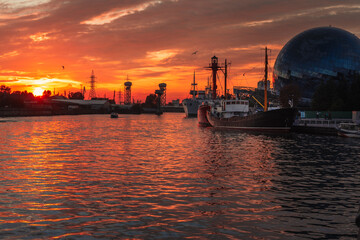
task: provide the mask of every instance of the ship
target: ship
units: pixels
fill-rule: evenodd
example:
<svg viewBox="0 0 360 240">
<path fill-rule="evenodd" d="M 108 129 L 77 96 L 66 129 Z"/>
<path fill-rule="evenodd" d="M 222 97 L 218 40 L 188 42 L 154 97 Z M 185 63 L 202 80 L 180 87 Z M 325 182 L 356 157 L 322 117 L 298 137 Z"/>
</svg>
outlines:
<svg viewBox="0 0 360 240">
<path fill-rule="evenodd" d="M 184 99 L 182 103 L 186 117 L 188 118 L 193 117 L 197 117 L 197 113 L 198 109 L 202 102 L 202 101 L 196 98 L 187 98 L 189 99 Z"/>
<path fill-rule="evenodd" d="M 202 127 L 209 127 L 211 126 L 210 123 L 207 118 L 207 112 L 211 110 L 211 106 L 206 102 L 199 106 L 197 116 L 198 121 L 198 125 Z"/>
<path fill-rule="evenodd" d="M 113 118 L 118 118 L 118 113 L 116 112 L 111 112 L 110 117 Z"/>
<path fill-rule="evenodd" d="M 217 71 L 220 70 L 224 70 L 225 80 L 225 92 L 223 97 L 226 99 L 228 96 L 226 82 L 227 84 L 227 61 L 225 58 L 225 65 L 223 69 L 218 63 L 218 59 L 215 55 L 211 58 L 211 62 L 207 68 L 211 70 L 212 72 L 212 85 L 211 87 L 208 81 L 208 89 L 209 95 L 208 93 L 209 98 L 205 101 L 204 100 L 200 106 L 199 106 L 197 111 L 198 125 L 201 126 L 205 127 L 210 126 L 210 124 L 208 120 L 206 115 L 209 110 L 211 109 L 210 105 L 214 105 L 215 103 L 219 101 L 219 99 L 217 95 L 217 81 L 216 83 L 217 77 Z"/>
<path fill-rule="evenodd" d="M 208 87 L 204 90 L 201 90 L 197 91 L 196 88 L 197 84 L 195 80 L 195 71 L 194 71 L 192 87 L 194 87 L 190 91 L 191 98 L 184 99 L 182 103 L 186 117 L 188 118 L 193 117 L 197 117 L 198 108 L 203 102 L 209 100 Z"/>
<path fill-rule="evenodd" d="M 207 115 L 206 116 L 210 126 L 217 128 L 230 129 L 235 129 L 247 131 L 269 133 L 285 133 L 290 132 L 292 126 L 297 112 L 296 108 L 281 108 L 274 110 L 257 112 L 242 116 L 235 116 L 228 118 L 224 118 L 218 117 L 212 114 L 211 111 L 207 111 Z"/>
<path fill-rule="evenodd" d="M 297 113 L 297 109 L 292 107 L 288 108 L 282 108 L 268 109 L 267 98 L 267 78 L 268 72 L 267 67 L 268 63 L 267 54 L 267 48 L 265 48 L 265 77 L 264 100 L 263 111 L 259 111 L 255 109 L 250 110 L 249 105 L 249 100 L 239 99 L 227 99 L 227 95 L 225 95 L 225 99 L 215 99 L 200 106 L 198 110 L 198 119 L 199 125 L 206 126 L 210 126 L 215 128 L 228 129 L 235 129 L 247 131 L 253 131 L 265 133 L 281 133 L 290 132 L 292 126 L 294 122 Z M 225 82 L 226 80 L 226 74 L 225 76 Z"/>
<path fill-rule="evenodd" d="M 354 123 L 340 123 L 338 127 L 337 128 L 338 135 L 343 137 L 347 137 L 360 138 L 360 127 L 358 124 Z"/>
<path fill-rule="evenodd" d="M 248 115 L 249 111 L 249 100 L 233 99 L 216 99 L 214 100 L 205 102 L 199 107 L 198 112 L 198 125 L 206 127 L 211 125 L 208 119 L 207 112 L 209 112 L 213 115 L 218 117 L 227 119 L 232 117 L 239 116 L 243 117 Z"/>
</svg>

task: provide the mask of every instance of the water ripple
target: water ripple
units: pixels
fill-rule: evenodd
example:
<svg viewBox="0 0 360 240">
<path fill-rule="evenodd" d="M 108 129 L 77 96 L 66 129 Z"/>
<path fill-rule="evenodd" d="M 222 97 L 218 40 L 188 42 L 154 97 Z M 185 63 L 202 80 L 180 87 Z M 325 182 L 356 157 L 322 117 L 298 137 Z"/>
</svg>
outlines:
<svg viewBox="0 0 360 240">
<path fill-rule="evenodd" d="M 151 115 L 121 115 L 117 120 L 105 115 L 38 117 L 18 118 L 14 121 L 2 121 L 0 125 L 0 184 L 0 239 L 181 239 L 185 238 L 202 239 L 355 239 L 357 229 L 353 222 L 359 205 L 359 142 L 353 139 L 309 135 L 271 136 L 223 131 L 197 127 L 195 119 L 185 119 L 182 114 L 167 114 L 159 117 Z"/>
</svg>

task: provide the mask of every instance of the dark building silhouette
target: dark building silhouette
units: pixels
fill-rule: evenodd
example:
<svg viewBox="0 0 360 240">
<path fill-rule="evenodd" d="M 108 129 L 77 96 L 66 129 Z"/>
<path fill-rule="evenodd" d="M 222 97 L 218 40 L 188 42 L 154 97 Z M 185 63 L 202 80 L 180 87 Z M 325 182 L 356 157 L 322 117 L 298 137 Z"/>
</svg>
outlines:
<svg viewBox="0 0 360 240">
<path fill-rule="evenodd" d="M 360 39 L 350 32 L 334 27 L 318 27 L 303 32 L 297 35 L 288 42 L 281 50 L 276 60 L 274 68 L 274 87 L 277 92 L 286 85 L 293 84 L 298 86 L 301 93 L 302 101 L 309 104 L 315 92 L 322 82 L 324 83 L 331 79 L 335 81 L 342 81 L 346 80 L 350 82 L 360 75 Z"/>
</svg>

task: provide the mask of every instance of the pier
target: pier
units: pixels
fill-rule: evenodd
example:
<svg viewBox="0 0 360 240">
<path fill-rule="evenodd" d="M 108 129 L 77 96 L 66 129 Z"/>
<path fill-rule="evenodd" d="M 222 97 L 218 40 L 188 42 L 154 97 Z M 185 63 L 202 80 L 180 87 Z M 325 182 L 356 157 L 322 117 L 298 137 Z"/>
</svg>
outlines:
<svg viewBox="0 0 360 240">
<path fill-rule="evenodd" d="M 350 112 L 351 111 L 345 112 L 324 112 L 308 111 L 300 112 L 300 118 L 296 119 L 292 128 L 292 132 L 303 133 L 313 134 L 330 135 L 337 135 L 337 131 L 336 127 L 341 123 L 347 123 L 356 122 L 353 118 L 354 113 Z"/>
</svg>

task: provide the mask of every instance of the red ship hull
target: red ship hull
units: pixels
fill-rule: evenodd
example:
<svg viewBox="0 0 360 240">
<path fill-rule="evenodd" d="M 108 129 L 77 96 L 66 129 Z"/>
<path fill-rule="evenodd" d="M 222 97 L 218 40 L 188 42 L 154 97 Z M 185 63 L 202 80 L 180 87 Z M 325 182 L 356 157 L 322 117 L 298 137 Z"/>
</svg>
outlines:
<svg viewBox="0 0 360 240">
<path fill-rule="evenodd" d="M 206 127 L 211 126 L 207 118 L 207 113 L 210 109 L 210 106 L 208 105 L 201 105 L 200 107 L 199 105 L 197 117 L 198 119 L 198 125 L 201 126 Z"/>
</svg>

